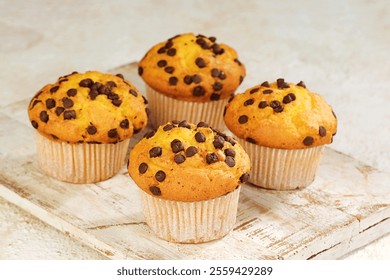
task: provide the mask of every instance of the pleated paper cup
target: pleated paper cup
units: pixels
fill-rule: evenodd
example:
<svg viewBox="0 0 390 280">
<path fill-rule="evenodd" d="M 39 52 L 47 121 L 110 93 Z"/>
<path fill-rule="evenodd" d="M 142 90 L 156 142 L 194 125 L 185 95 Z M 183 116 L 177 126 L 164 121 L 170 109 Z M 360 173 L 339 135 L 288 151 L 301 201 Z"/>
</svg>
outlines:
<svg viewBox="0 0 390 280">
<path fill-rule="evenodd" d="M 141 190 L 145 218 L 147 223 L 156 235 L 162 239 L 172 242 L 183 243 L 200 243 L 222 238 L 226 235 L 233 229 L 236 219 L 240 187 L 223 196 L 209 200 L 194 202 L 188 202 L 172 201 L 163 199 L 150 195 Z"/>
<path fill-rule="evenodd" d="M 54 141 L 49 139 L 37 132 L 36 134 L 37 158 L 39 168 L 46 174 L 59 180 L 74 183 L 92 183 L 102 181 L 113 176 L 118 172 L 125 162 L 127 151 L 129 144 L 129 139 L 113 144 L 98 144 L 80 143 L 72 144 L 64 142 Z"/>
<path fill-rule="evenodd" d="M 184 101 L 172 98 L 158 92 L 146 85 L 147 98 L 149 102 L 149 107 L 151 110 L 150 120 L 152 125 L 156 128 L 161 125 L 174 120 L 184 120 L 196 124 L 201 121 L 205 121 L 212 127 L 221 131 L 226 129 L 223 119 L 223 111 L 227 101 L 225 98 L 217 101 L 199 102 Z"/>
<path fill-rule="evenodd" d="M 248 154 L 251 160 L 251 168 L 249 182 L 253 184 L 267 189 L 278 190 L 290 190 L 303 188 L 309 185 L 314 181 L 316 172 L 325 147 L 324 145 L 303 149 L 279 149 L 266 147 L 250 143 L 242 139 L 237 139 Z"/>
</svg>

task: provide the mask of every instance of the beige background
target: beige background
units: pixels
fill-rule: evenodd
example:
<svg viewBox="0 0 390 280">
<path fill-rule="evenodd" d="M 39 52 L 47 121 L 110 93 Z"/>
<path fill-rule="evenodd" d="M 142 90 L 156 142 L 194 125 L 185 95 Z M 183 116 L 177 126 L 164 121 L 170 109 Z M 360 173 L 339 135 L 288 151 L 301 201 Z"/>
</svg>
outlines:
<svg viewBox="0 0 390 280">
<path fill-rule="evenodd" d="M 247 68 L 247 76 L 240 89 L 281 77 L 293 82 L 303 80 L 311 91 L 321 93 L 333 107 L 339 119 L 339 131 L 331 147 L 348 154 L 383 171 L 390 172 L 390 140 L 389 85 L 390 68 L 389 61 L 390 37 L 389 31 L 390 19 L 388 1 L 228 1 L 74 1 L 12 1 L 0 0 L 0 109 L 16 101 L 29 98 L 45 84 L 56 80 L 58 76 L 74 71 L 97 70 L 102 71 L 137 60 L 154 44 L 179 33 L 190 32 L 216 36 L 219 42 L 227 43 L 236 49 Z M 98 259 L 104 257 L 43 223 L 0 198 L 0 259 Z M 348 255 L 346 259 L 390 259 L 390 235 Z M 28 122 L 27 115 L 23 115 L 19 121 Z"/>
</svg>

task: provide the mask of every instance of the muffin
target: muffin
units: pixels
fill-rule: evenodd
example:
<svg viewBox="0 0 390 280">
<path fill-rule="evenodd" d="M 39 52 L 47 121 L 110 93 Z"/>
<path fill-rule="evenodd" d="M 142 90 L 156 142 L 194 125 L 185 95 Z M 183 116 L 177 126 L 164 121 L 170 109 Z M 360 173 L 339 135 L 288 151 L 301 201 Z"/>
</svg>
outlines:
<svg viewBox="0 0 390 280">
<path fill-rule="evenodd" d="M 150 117 L 152 124 L 156 127 L 172 120 L 180 120 L 185 119 L 190 122 L 196 123 L 207 118 L 210 126 L 220 129 L 225 128 L 222 117 L 222 113 L 228 99 L 242 82 L 245 76 L 245 68 L 238 58 L 236 51 L 227 45 L 223 44 L 218 44 L 215 37 L 209 37 L 188 33 L 175 36 L 154 46 L 147 52 L 138 65 L 138 72 L 146 84 L 146 92 L 152 113 Z"/>
<path fill-rule="evenodd" d="M 325 146 L 331 143 L 337 129 L 337 119 L 332 109 L 320 95 L 310 92 L 302 81 L 297 84 L 287 83 L 283 79 L 279 79 L 275 82 L 270 84 L 266 82 L 248 89 L 243 94 L 239 94 L 230 99 L 224 111 L 224 120 L 228 128 L 238 139 L 251 158 L 252 169 L 250 175 L 250 183 L 269 189 L 282 190 L 300 189 L 308 185 L 314 180 L 316 171 Z"/>
<path fill-rule="evenodd" d="M 206 123 L 201 122 L 196 126 L 185 121 L 168 123 L 149 133 L 131 150 L 128 170 L 131 177 L 140 188 L 143 201 L 144 213 L 147 223 L 157 236 L 168 241 L 182 243 L 199 243 L 221 238 L 230 232 L 236 220 L 237 207 L 240 189 L 240 185 L 248 179 L 250 168 L 250 160 L 242 147 L 232 138 L 211 128 Z"/>
<path fill-rule="evenodd" d="M 147 112 L 146 101 L 136 88 L 123 78 L 122 74 L 114 75 L 106 74 L 94 71 L 90 71 L 83 74 L 75 72 L 59 78 L 55 83 L 44 86 L 32 99 L 28 108 L 28 114 L 32 125 L 36 130 L 36 138 L 38 165 L 44 173 L 57 179 L 74 183 L 90 183 L 104 180 L 116 174 L 124 164 L 130 137 L 144 128 L 147 123 Z"/>
</svg>

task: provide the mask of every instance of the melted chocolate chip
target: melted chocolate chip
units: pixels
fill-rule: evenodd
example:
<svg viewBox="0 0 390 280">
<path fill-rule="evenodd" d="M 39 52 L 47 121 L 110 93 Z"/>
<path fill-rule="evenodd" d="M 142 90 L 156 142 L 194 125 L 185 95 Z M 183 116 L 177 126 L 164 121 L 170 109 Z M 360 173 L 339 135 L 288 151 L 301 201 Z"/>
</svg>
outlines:
<svg viewBox="0 0 390 280">
<path fill-rule="evenodd" d="M 268 106 L 267 102 L 265 101 L 261 101 L 258 106 L 258 108 L 262 109 Z"/>
<path fill-rule="evenodd" d="M 54 99 L 49 98 L 49 99 L 46 100 L 46 106 L 48 110 L 49 110 L 55 107 L 56 105 L 56 103 Z"/>
<path fill-rule="evenodd" d="M 93 125 L 89 125 L 87 128 L 87 133 L 91 135 L 93 135 L 97 133 L 97 128 Z"/>
<path fill-rule="evenodd" d="M 252 94 L 253 94 L 259 91 L 259 88 L 257 87 L 252 89 L 251 89 L 249 93 Z"/>
<path fill-rule="evenodd" d="M 41 100 L 34 100 L 31 106 L 31 110 L 32 109 L 39 103 L 43 103 L 42 102 Z"/>
<path fill-rule="evenodd" d="M 221 136 L 217 135 L 214 137 L 213 146 L 217 149 L 222 149 L 224 145 L 225 139 Z"/>
<path fill-rule="evenodd" d="M 108 137 L 111 138 L 116 138 L 118 137 L 118 133 L 116 128 L 109 130 L 108 133 Z"/>
<path fill-rule="evenodd" d="M 211 37 L 210 35 L 209 40 L 214 43 L 216 41 L 216 37 L 212 36 Z"/>
<path fill-rule="evenodd" d="M 192 77 L 188 75 L 186 75 L 183 80 L 185 84 L 190 85 L 192 82 Z"/>
<path fill-rule="evenodd" d="M 301 81 L 296 85 L 304 88 L 306 88 L 306 86 L 304 82 L 302 81 Z"/>
<path fill-rule="evenodd" d="M 31 123 L 34 128 L 37 129 L 39 125 L 38 124 L 35 120 L 32 120 Z"/>
<path fill-rule="evenodd" d="M 243 183 L 247 182 L 249 178 L 250 174 L 249 176 L 249 173 L 245 172 L 247 173 L 242 174 L 242 176 L 240 178 L 240 182 Z"/>
<path fill-rule="evenodd" d="M 206 67 L 206 63 L 204 59 L 200 57 L 198 57 L 197 59 L 196 57 L 195 63 L 199 68 L 203 68 Z"/>
<path fill-rule="evenodd" d="M 154 195 L 159 196 L 161 196 L 161 191 L 159 187 L 155 186 L 150 186 L 152 187 L 149 187 L 150 192 Z"/>
<path fill-rule="evenodd" d="M 186 159 L 185 156 L 181 155 L 182 154 L 178 154 L 174 156 L 174 159 L 175 163 L 179 164 L 183 163 Z"/>
<path fill-rule="evenodd" d="M 153 147 L 153 148 L 149 150 L 149 156 L 152 158 L 161 156 L 162 152 L 162 148 L 160 147 Z"/>
<path fill-rule="evenodd" d="M 174 71 L 175 70 L 174 67 L 170 66 L 168 66 L 164 68 L 164 71 L 170 74 L 172 74 Z"/>
<path fill-rule="evenodd" d="M 222 90 L 223 86 L 223 84 L 219 82 L 216 82 L 212 85 L 213 89 L 213 90 L 218 91 Z"/>
<path fill-rule="evenodd" d="M 252 98 L 250 99 L 249 99 L 244 102 L 244 106 L 248 106 L 254 104 L 254 99 Z"/>
<path fill-rule="evenodd" d="M 113 87 L 117 87 L 117 84 L 113 81 L 108 81 L 106 84 L 110 87 L 112 88 Z"/>
<path fill-rule="evenodd" d="M 191 127 L 189 123 L 185 120 L 181 121 L 178 125 L 178 127 L 182 127 L 186 128 L 191 129 Z"/>
<path fill-rule="evenodd" d="M 219 159 L 216 153 L 208 153 L 206 156 L 206 162 L 209 164 L 211 164 L 219 161 Z"/>
<path fill-rule="evenodd" d="M 240 124 L 244 124 L 248 122 L 248 116 L 244 115 L 241 115 L 238 120 L 238 121 Z"/>
<path fill-rule="evenodd" d="M 211 69 L 211 76 L 215 78 L 219 76 L 221 72 L 221 71 L 215 68 Z"/>
<path fill-rule="evenodd" d="M 198 123 L 197 126 L 198 127 L 209 127 L 208 123 L 202 121 Z"/>
<path fill-rule="evenodd" d="M 70 97 L 74 97 L 77 93 L 77 89 L 72 88 L 67 91 L 67 95 Z"/>
<path fill-rule="evenodd" d="M 268 90 L 264 90 L 263 93 L 264 94 L 272 94 L 273 92 L 273 90 L 267 89 Z"/>
<path fill-rule="evenodd" d="M 165 67 L 167 65 L 167 61 L 165 60 L 159 60 L 157 63 L 158 67 Z"/>
<path fill-rule="evenodd" d="M 92 79 L 88 78 L 86 79 L 84 79 L 79 82 L 79 86 L 82 87 L 90 87 L 92 86 L 94 82 L 93 83 Z"/>
<path fill-rule="evenodd" d="M 176 49 L 175 48 L 171 48 L 167 50 L 167 55 L 171 56 L 175 56 L 176 54 Z"/>
<path fill-rule="evenodd" d="M 61 113 L 63 113 L 65 109 L 66 108 L 61 107 L 57 107 L 55 110 L 55 112 L 57 116 L 61 115 Z"/>
<path fill-rule="evenodd" d="M 202 80 L 200 75 L 196 74 L 195 73 L 192 77 L 192 82 L 194 82 L 196 84 L 200 83 Z"/>
<path fill-rule="evenodd" d="M 129 91 L 130 94 L 136 97 L 138 96 L 138 94 L 135 90 L 131 89 Z"/>
<path fill-rule="evenodd" d="M 138 73 L 141 77 L 143 73 L 143 68 L 141 66 L 139 67 L 138 68 Z"/>
<path fill-rule="evenodd" d="M 191 157 L 198 153 L 198 149 L 194 146 L 191 146 L 187 148 L 185 152 L 186 157 Z"/>
<path fill-rule="evenodd" d="M 95 100 L 96 98 L 99 94 L 97 90 L 91 90 L 88 94 L 88 95 L 91 100 Z"/>
<path fill-rule="evenodd" d="M 146 173 L 147 169 L 148 171 L 148 167 L 147 163 L 144 162 L 140 164 L 138 168 L 140 174 L 142 174 Z"/>
<path fill-rule="evenodd" d="M 216 93 L 212 93 L 210 97 L 210 100 L 213 101 L 218 101 L 220 99 L 220 95 Z"/>
<path fill-rule="evenodd" d="M 62 100 L 64 108 L 69 108 L 73 107 L 74 103 L 72 100 L 66 97 L 65 96 Z"/>
<path fill-rule="evenodd" d="M 195 134 L 195 139 L 198 143 L 202 143 L 206 141 L 206 139 L 205 135 L 201 132 L 200 131 Z"/>
<path fill-rule="evenodd" d="M 51 88 L 50 91 L 51 93 L 55 93 L 59 88 L 59 86 L 55 86 Z"/>
<path fill-rule="evenodd" d="M 246 140 L 246 141 L 250 143 L 255 144 L 257 143 L 256 140 L 255 140 L 252 138 L 251 137 L 247 137 Z"/>
<path fill-rule="evenodd" d="M 225 163 L 230 167 L 234 167 L 236 163 L 234 158 L 230 156 L 227 156 L 225 159 Z"/>
<path fill-rule="evenodd" d="M 40 119 L 42 122 L 47 123 L 49 120 L 49 114 L 48 116 L 47 111 L 41 111 L 40 115 Z"/>
<path fill-rule="evenodd" d="M 129 127 L 129 120 L 127 119 L 125 119 L 120 122 L 120 127 L 123 129 L 128 129 Z"/>
<path fill-rule="evenodd" d="M 178 78 L 176 77 L 170 77 L 169 80 L 169 85 L 176 85 L 178 82 Z"/>
<path fill-rule="evenodd" d="M 157 181 L 162 182 L 165 180 L 166 176 L 165 172 L 161 170 L 160 170 L 156 172 L 155 177 Z"/>
<path fill-rule="evenodd" d="M 236 154 L 236 153 L 233 149 L 229 148 L 228 148 L 224 150 L 225 155 L 231 157 L 233 157 L 234 158 Z"/>
<path fill-rule="evenodd" d="M 303 144 L 306 146 L 311 146 L 314 142 L 314 138 L 310 136 L 308 136 L 303 140 Z"/>
<path fill-rule="evenodd" d="M 326 135 L 326 128 L 323 126 L 319 126 L 319 134 L 321 137 L 325 137 Z"/>
<path fill-rule="evenodd" d="M 193 96 L 197 96 L 197 97 L 205 95 L 206 91 L 202 86 L 196 86 L 195 88 L 194 86 L 193 92 Z"/>
<path fill-rule="evenodd" d="M 76 117 L 76 113 L 75 110 L 68 110 L 64 111 L 64 120 L 68 120 L 77 118 Z"/>
<path fill-rule="evenodd" d="M 184 147 L 181 141 L 177 139 L 174 139 L 171 143 L 171 148 L 173 153 L 177 153 L 181 151 L 184 151 Z"/>
</svg>

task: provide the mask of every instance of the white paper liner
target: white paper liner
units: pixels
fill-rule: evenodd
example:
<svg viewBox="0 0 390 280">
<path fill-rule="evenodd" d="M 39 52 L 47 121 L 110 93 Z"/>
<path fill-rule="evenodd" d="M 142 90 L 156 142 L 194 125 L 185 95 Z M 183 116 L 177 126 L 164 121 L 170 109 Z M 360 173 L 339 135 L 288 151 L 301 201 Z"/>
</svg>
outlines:
<svg viewBox="0 0 390 280">
<path fill-rule="evenodd" d="M 168 241 L 180 243 L 201 243 L 221 238 L 230 232 L 235 224 L 240 190 L 240 186 L 235 190 L 219 198 L 196 202 L 183 202 L 166 200 L 150 195 L 143 191 L 141 191 L 146 222 L 158 237 Z"/>
<path fill-rule="evenodd" d="M 196 124 L 201 121 L 204 121 L 214 128 L 222 131 L 222 130 L 226 129 L 223 119 L 223 112 L 224 108 L 227 103 L 227 99 L 222 99 L 217 101 L 199 102 L 184 101 L 172 98 L 158 92 L 146 85 L 147 98 L 149 102 L 149 107 L 151 110 L 150 120 L 153 126 L 156 128 L 161 125 L 173 120 L 184 120 Z"/>
<path fill-rule="evenodd" d="M 124 164 L 129 143 L 129 139 L 113 144 L 95 144 L 81 143 L 71 144 L 64 142 L 54 141 L 49 139 L 37 132 L 36 139 L 38 166 L 46 174 L 59 180 L 74 183 L 90 183 L 102 181 L 115 175 Z"/>
<path fill-rule="evenodd" d="M 264 188 L 276 190 L 290 190 L 303 188 L 311 184 L 315 177 L 316 171 L 325 146 L 324 145 L 303 149 L 282 149 L 270 148 L 250 143 L 242 139 L 238 139 L 239 142 L 248 154 L 251 160 L 251 168 L 249 182 L 253 184 Z"/>
</svg>

